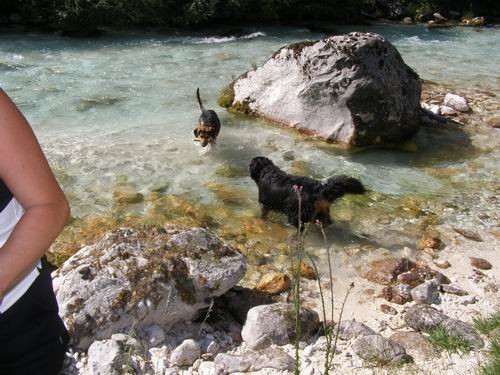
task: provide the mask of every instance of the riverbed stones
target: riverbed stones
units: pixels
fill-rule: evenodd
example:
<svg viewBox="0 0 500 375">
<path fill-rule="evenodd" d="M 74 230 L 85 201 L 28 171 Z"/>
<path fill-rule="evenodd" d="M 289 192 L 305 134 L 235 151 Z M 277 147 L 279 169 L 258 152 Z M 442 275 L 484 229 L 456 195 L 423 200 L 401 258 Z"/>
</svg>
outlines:
<svg viewBox="0 0 500 375">
<path fill-rule="evenodd" d="M 418 75 L 404 63 L 396 48 L 379 34 L 354 32 L 346 35 L 331 36 L 316 42 L 303 42 L 290 45 L 279 50 L 261 67 L 243 74 L 229 86 L 232 90 L 230 109 L 260 116 L 275 122 L 322 138 L 328 141 L 353 146 L 377 145 L 402 141 L 417 131 L 419 117 L 421 86 Z"/>
<path fill-rule="evenodd" d="M 443 105 L 451 108 L 457 111 L 462 112 L 467 112 L 471 109 L 470 108 L 466 99 L 465 98 L 455 94 L 449 93 L 448 92 L 443 100 Z"/>
<path fill-rule="evenodd" d="M 461 338 L 465 340 L 475 347 L 480 348 L 484 346 L 484 342 L 476 331 L 467 323 L 449 317 L 438 310 L 430 306 L 422 304 L 417 304 L 410 307 L 404 317 L 404 319 L 408 326 L 417 331 L 427 332 L 428 333 L 440 326 L 444 328 L 449 335 Z"/>
<path fill-rule="evenodd" d="M 474 267 L 483 270 L 488 270 L 492 268 L 493 267 L 491 263 L 488 261 L 482 258 L 473 257 L 469 257 L 470 261 L 470 264 Z"/>
<path fill-rule="evenodd" d="M 171 228 L 167 233 L 158 229 L 148 231 L 121 228 L 106 235 L 94 245 L 84 247 L 64 263 L 63 267 L 56 271 L 55 283 L 58 287 L 56 293 L 60 308 L 60 313 L 68 328 L 75 347 L 86 350 L 93 341 L 109 338 L 115 332 L 129 332 L 132 326 L 140 332 L 154 324 L 166 332 L 176 323 L 189 320 L 196 316 L 199 310 L 208 306 L 211 298 L 219 296 L 235 285 L 244 276 L 246 265 L 243 256 L 205 229 L 200 228 L 182 229 Z"/>
<path fill-rule="evenodd" d="M 366 361 L 380 365 L 385 365 L 389 364 L 394 365 L 400 365 L 411 361 L 411 357 L 408 356 L 405 350 L 402 346 L 395 342 L 385 338 L 380 335 L 374 334 L 376 335 L 368 335 L 357 338 L 352 347 L 352 348 L 355 353 Z"/>
<path fill-rule="evenodd" d="M 241 334 L 243 339 L 251 349 L 262 349 L 268 347 L 272 344 L 281 345 L 289 344 L 295 337 L 295 316 L 294 305 L 287 303 L 277 303 L 269 305 L 257 306 L 249 310 L 246 321 Z M 319 326 L 319 315 L 314 311 L 304 307 L 300 308 L 299 318 L 301 322 L 301 339 L 305 340 L 318 330 Z"/>
</svg>

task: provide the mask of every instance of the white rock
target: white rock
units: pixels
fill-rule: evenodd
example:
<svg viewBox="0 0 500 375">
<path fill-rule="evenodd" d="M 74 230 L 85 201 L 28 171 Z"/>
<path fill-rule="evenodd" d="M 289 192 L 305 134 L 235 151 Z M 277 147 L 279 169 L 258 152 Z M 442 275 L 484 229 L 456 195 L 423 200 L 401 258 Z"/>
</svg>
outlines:
<svg viewBox="0 0 500 375">
<path fill-rule="evenodd" d="M 464 296 L 459 299 L 459 303 L 462 305 L 464 305 L 475 304 L 478 300 L 476 296 L 472 295 L 468 295 Z"/>
<path fill-rule="evenodd" d="M 197 371 L 199 375 L 224 375 L 226 374 L 223 369 L 219 367 L 213 362 L 210 362 L 206 361 L 201 363 L 200 364 Z"/>
<path fill-rule="evenodd" d="M 66 322 L 75 347 L 85 351 L 93 341 L 109 338 L 114 332 L 127 332 L 133 328 L 140 331 L 154 324 L 168 331 L 174 324 L 194 318 L 200 309 L 207 307 L 209 299 L 219 296 L 234 286 L 245 274 L 246 265 L 244 257 L 204 228 L 178 229 L 167 236 L 163 234 L 152 235 L 138 230 L 122 228 L 108 234 L 94 245 L 85 247 L 72 256 L 57 272 L 59 286 L 57 297 L 62 318 Z M 134 258 L 150 256 L 158 265 L 155 271 L 140 268 L 146 261 L 136 262 Z M 156 345 L 162 341 L 161 331 L 157 327 L 149 345 Z M 163 258 L 161 252 L 151 248 L 151 243 L 155 243 L 161 251 L 173 253 Z M 160 267 L 168 276 L 160 275 Z M 130 263 L 126 273 L 124 263 Z"/>
<path fill-rule="evenodd" d="M 421 85 L 417 74 L 404 63 L 396 48 L 381 36 L 373 33 L 354 32 L 349 34 L 333 36 L 314 42 L 303 42 L 285 47 L 276 52 L 262 67 L 244 74 L 234 82 L 234 99 L 232 105 L 237 108 L 242 106 L 250 111 L 284 125 L 303 129 L 328 140 L 353 145 L 366 145 L 400 141 L 416 131 L 419 117 Z"/>
<path fill-rule="evenodd" d="M 446 106 L 440 106 L 439 108 L 439 112 L 441 115 L 448 116 L 453 116 L 457 114 L 458 112 L 454 109 L 450 107 Z"/>
<path fill-rule="evenodd" d="M 148 350 L 151 365 L 153 369 L 155 374 L 161 374 L 166 373 L 166 371 L 169 367 L 168 359 L 169 353 L 168 348 L 164 346 L 160 348 L 152 348 Z"/>
<path fill-rule="evenodd" d="M 282 303 L 275 303 L 275 304 L 256 306 L 249 310 L 247 315 L 247 319 L 241 333 L 242 338 L 251 349 L 261 349 L 270 346 L 271 344 L 282 345 L 288 344 L 293 336 L 295 331 L 295 322 L 292 304 Z M 301 326 L 301 338 L 306 338 L 316 331 L 319 325 L 319 317 L 316 312 L 302 307 L 300 312 Z"/>
<path fill-rule="evenodd" d="M 466 99 L 460 96 L 455 94 L 447 93 L 443 101 L 443 105 L 451 108 L 461 112 L 468 112 L 470 109 Z"/>
<path fill-rule="evenodd" d="M 170 361 L 173 365 L 178 366 L 191 366 L 201 355 L 201 350 L 199 344 L 195 341 L 191 339 L 187 339 L 182 342 L 177 348 L 175 348 L 170 357 Z"/>
<path fill-rule="evenodd" d="M 119 370 L 121 369 L 122 355 L 121 349 L 119 344 L 113 340 L 96 341 L 89 346 L 88 353 L 88 366 L 92 375 L 119 375 Z"/>
</svg>

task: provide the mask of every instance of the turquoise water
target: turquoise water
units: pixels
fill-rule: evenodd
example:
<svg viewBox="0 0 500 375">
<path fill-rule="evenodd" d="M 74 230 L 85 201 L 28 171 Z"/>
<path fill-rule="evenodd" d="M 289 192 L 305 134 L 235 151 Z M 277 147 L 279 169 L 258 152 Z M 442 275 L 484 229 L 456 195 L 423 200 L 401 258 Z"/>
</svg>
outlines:
<svg viewBox="0 0 500 375">
<path fill-rule="evenodd" d="M 62 185 L 70 197 L 74 216 L 81 217 L 94 213 L 107 213 L 112 206 L 112 194 L 118 183 L 125 181 L 137 191 L 145 194 L 160 187 L 165 194 L 184 195 L 202 203 L 221 204 L 205 185 L 214 181 L 244 190 L 253 198 L 243 204 L 258 210 L 255 185 L 247 176 L 230 179 L 215 176 L 214 170 L 225 163 L 245 170 L 251 158 L 258 155 L 266 155 L 283 169 L 290 170 L 294 162 L 284 154 L 292 151 L 294 159 L 308 166 L 310 174 L 321 177 L 343 172 L 359 176 L 368 188 L 383 195 L 399 197 L 420 194 L 439 197 L 449 194 L 450 184 L 427 171 L 427 167 L 445 166 L 459 167 L 464 165 L 467 142 L 458 135 L 424 130 L 417 139 L 418 151 L 373 150 L 351 153 L 302 139 L 292 132 L 276 128 L 255 119 L 229 113 L 216 105 L 216 96 L 223 86 L 254 65 L 261 65 L 281 46 L 306 39 L 319 39 L 322 35 L 300 29 L 256 27 L 244 38 L 226 38 L 200 34 L 110 33 L 99 39 L 70 39 L 50 34 L 5 32 L 0 35 L 0 85 L 18 104 L 31 123 Z M 396 45 L 406 62 L 424 78 L 460 87 L 473 87 L 498 93 L 500 85 L 500 28 L 428 30 L 420 26 L 379 25 L 368 27 L 340 27 L 339 31 L 365 30 L 381 33 Z M 194 93 L 199 86 L 205 106 L 217 110 L 223 124 L 217 147 L 204 154 L 193 141 L 192 131 L 200 115 Z M 485 171 L 463 171 L 472 175 L 479 173 L 486 180 L 498 177 L 494 159 Z M 451 144 L 459 145 L 461 152 L 446 149 Z"/>
</svg>

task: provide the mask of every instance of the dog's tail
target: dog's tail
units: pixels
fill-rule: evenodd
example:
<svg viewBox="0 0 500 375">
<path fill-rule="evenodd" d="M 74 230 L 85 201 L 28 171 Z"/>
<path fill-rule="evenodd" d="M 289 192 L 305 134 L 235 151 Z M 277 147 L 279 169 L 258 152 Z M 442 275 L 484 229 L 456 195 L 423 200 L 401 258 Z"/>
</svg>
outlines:
<svg viewBox="0 0 500 375">
<path fill-rule="evenodd" d="M 205 112 L 205 109 L 202 103 L 199 92 L 199 88 L 197 88 L 196 93 L 197 98 L 199 105 L 200 110 L 203 112 Z"/>
<path fill-rule="evenodd" d="M 328 179 L 325 185 L 323 193 L 324 196 L 328 201 L 332 202 L 336 199 L 341 197 L 345 194 L 363 194 L 366 190 L 361 182 L 357 179 L 344 175 L 339 175 Z"/>
</svg>

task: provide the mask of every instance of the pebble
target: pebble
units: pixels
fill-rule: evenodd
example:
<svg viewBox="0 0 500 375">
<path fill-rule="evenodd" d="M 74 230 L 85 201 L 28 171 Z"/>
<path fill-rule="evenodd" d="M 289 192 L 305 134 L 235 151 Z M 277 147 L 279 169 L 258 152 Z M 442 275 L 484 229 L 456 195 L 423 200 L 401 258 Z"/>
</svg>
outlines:
<svg viewBox="0 0 500 375">
<path fill-rule="evenodd" d="M 462 296 L 459 302 L 461 305 L 465 305 L 474 304 L 478 301 L 477 297 L 472 295 Z"/>
<path fill-rule="evenodd" d="M 483 270 L 488 270 L 492 268 L 492 264 L 488 261 L 482 258 L 470 257 L 469 257 L 471 265 L 476 268 Z"/>
</svg>

